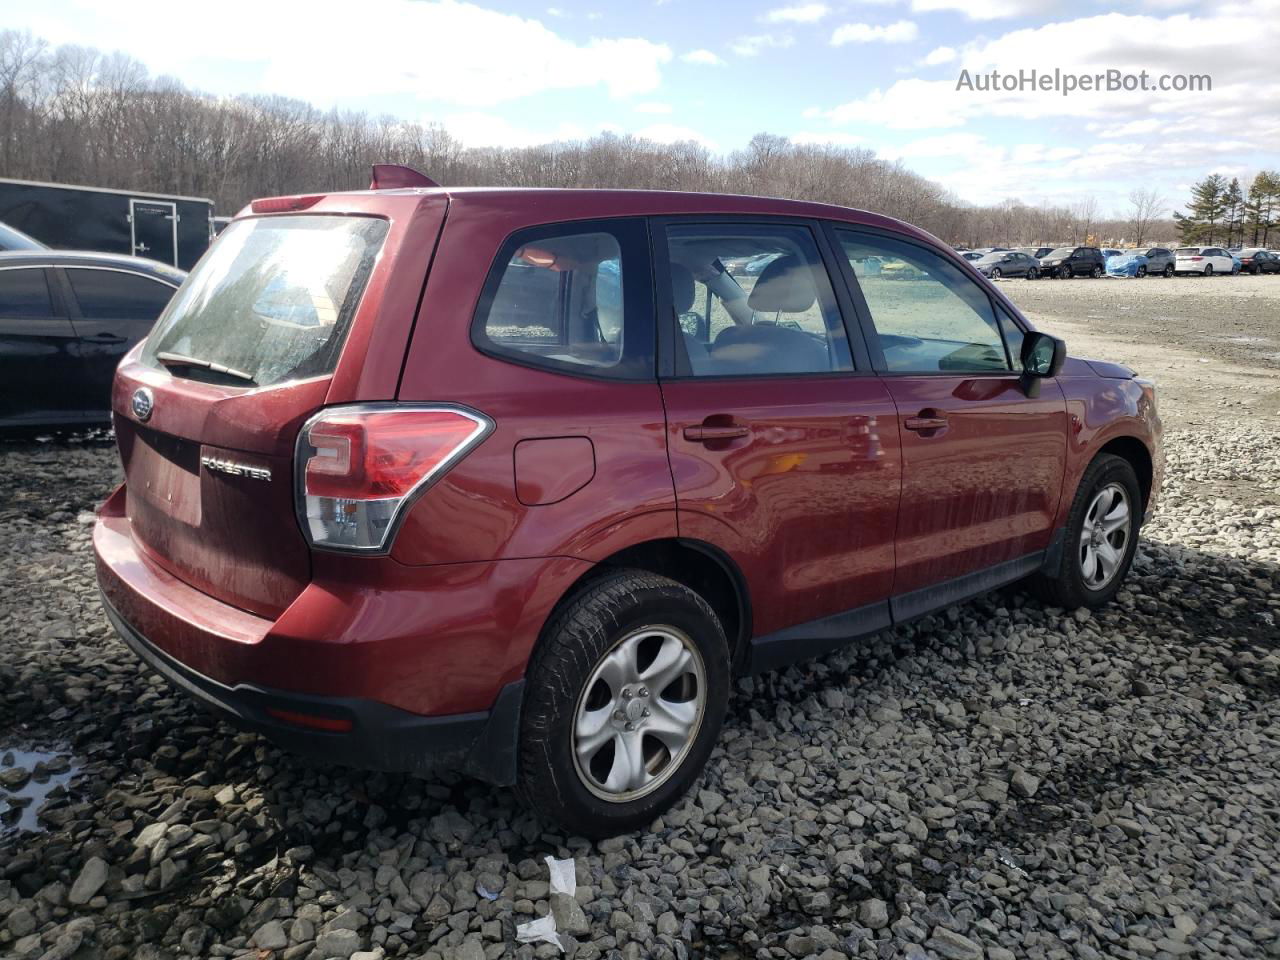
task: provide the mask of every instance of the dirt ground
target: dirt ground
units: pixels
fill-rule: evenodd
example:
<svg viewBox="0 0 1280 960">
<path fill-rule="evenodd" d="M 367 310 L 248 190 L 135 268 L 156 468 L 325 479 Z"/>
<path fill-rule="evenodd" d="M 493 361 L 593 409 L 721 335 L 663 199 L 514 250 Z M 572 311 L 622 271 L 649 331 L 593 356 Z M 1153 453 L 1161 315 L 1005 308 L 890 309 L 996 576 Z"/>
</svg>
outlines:
<svg viewBox="0 0 1280 960">
<path fill-rule="evenodd" d="M 1066 339 L 1070 354 L 1125 363 L 1159 385 L 1162 415 L 1167 428 L 1210 425 L 1225 416 L 1254 422 L 1271 429 L 1280 429 L 1280 275 L 1201 278 L 1143 279 L 1005 280 L 998 285 L 1040 329 Z"/>
</svg>

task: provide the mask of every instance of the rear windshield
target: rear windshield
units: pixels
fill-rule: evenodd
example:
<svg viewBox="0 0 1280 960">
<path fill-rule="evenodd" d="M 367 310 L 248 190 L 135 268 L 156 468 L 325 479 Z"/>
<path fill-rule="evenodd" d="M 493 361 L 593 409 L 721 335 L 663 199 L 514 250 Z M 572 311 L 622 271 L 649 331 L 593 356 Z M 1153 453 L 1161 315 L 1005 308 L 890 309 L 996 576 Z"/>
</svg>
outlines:
<svg viewBox="0 0 1280 960">
<path fill-rule="evenodd" d="M 1197 255 L 1201 252 L 1199 248 L 1191 247 L 1177 248 L 1174 255 L 1181 256 L 1190 256 Z"/>
<path fill-rule="evenodd" d="M 301 215 L 248 219 L 231 223 L 192 272 L 156 325 L 141 356 L 144 362 L 189 378 L 250 385 L 268 385 L 332 372 L 351 319 L 387 229 L 386 220 L 353 216 Z"/>
</svg>

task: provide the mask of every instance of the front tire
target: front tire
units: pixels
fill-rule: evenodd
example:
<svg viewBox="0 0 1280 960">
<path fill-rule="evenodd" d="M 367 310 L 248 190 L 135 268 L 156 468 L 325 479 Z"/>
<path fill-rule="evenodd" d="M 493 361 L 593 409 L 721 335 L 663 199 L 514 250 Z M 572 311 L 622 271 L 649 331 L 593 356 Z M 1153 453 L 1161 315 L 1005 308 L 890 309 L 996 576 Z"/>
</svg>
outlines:
<svg viewBox="0 0 1280 960">
<path fill-rule="evenodd" d="M 1142 496 L 1136 473 L 1128 460 L 1104 453 L 1097 457 L 1087 469 L 1080 483 L 1067 520 L 1060 564 L 1057 571 L 1038 574 L 1033 580 L 1034 589 L 1047 602 L 1070 610 L 1081 607 L 1096 608 L 1107 604 L 1122 586 L 1135 554 L 1142 517 Z"/>
<path fill-rule="evenodd" d="M 993 268 L 988 275 L 991 280 L 999 280 L 1002 276 L 1002 271 L 998 268 Z"/>
<path fill-rule="evenodd" d="M 643 571 L 619 570 L 589 585 L 556 614 L 532 657 L 521 721 L 518 790 L 529 807 L 573 834 L 598 838 L 643 828 L 681 798 L 698 777 L 717 740 L 727 706 L 730 681 L 728 645 L 718 617 L 698 594 L 673 580 Z"/>
<path fill-rule="evenodd" d="M 1072 275 L 1072 272 L 1070 267 L 1064 265 L 1059 268 L 1058 274 L 1059 279 L 1070 279 Z"/>
</svg>

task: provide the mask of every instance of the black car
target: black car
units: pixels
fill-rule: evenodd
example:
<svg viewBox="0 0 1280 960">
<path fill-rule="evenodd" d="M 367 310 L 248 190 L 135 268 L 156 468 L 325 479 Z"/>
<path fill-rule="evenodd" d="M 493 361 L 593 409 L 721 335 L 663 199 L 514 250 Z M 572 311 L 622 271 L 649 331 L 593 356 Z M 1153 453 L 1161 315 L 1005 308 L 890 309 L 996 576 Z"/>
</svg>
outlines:
<svg viewBox="0 0 1280 960">
<path fill-rule="evenodd" d="M 0 384 L 0 429 L 89 425 L 110 421 L 110 391 L 114 370 L 122 356 L 147 333 L 187 274 L 157 262 L 123 255 L 37 250 L 0 253 Z"/>
<path fill-rule="evenodd" d="M 1105 260 L 1099 248 L 1088 246 L 1058 248 L 1050 252 L 1040 259 L 1041 272 L 1044 276 L 1064 279 L 1075 276 L 1103 277 L 1106 267 Z"/>
<path fill-rule="evenodd" d="M 1251 247 L 1253 248 L 1234 248 L 1230 251 L 1241 261 L 1241 272 L 1250 273 L 1256 275 L 1263 273 L 1280 273 L 1280 258 L 1264 248 Z"/>
</svg>

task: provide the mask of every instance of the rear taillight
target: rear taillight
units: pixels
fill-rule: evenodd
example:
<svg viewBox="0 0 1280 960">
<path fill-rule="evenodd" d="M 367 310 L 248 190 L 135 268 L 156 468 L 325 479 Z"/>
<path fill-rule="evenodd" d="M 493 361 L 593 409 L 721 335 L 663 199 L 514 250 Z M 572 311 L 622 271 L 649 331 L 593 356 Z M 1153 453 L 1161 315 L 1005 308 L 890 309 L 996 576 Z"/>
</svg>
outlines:
<svg viewBox="0 0 1280 960">
<path fill-rule="evenodd" d="M 1194 262 L 1203 260 L 1204 258 L 1201 256 L 1193 256 L 1189 258 L 1189 259 Z"/>
<path fill-rule="evenodd" d="M 328 408 L 312 418 L 299 433 L 295 463 L 299 519 L 311 545 L 322 548 L 380 554 L 389 550 L 399 522 L 415 499 L 492 431 L 493 423 L 481 414 L 460 407 L 371 404 Z"/>
</svg>

